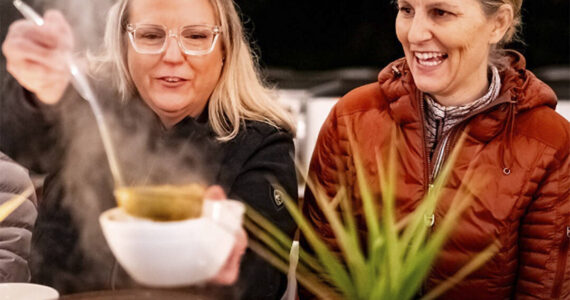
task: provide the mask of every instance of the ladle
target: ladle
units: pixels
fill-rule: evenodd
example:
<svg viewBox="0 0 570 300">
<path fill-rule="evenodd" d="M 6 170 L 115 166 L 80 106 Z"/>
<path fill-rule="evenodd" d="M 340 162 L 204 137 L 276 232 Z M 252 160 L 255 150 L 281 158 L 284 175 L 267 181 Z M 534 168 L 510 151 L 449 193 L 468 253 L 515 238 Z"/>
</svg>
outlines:
<svg viewBox="0 0 570 300">
<path fill-rule="evenodd" d="M 73 86 L 81 96 L 84 99 L 88 102 L 92 109 L 101 135 L 103 144 L 114 180 L 117 187 L 124 187 L 124 182 L 120 170 L 117 159 L 108 129 L 106 125 L 102 111 L 95 95 L 86 76 L 81 70 L 71 56 L 72 55 L 66 55 L 66 63 L 71 75 L 71 82 Z M 43 26 L 45 22 L 42 17 L 29 6 L 21 0 L 14 0 L 13 4 L 25 18 L 32 21 L 38 26 Z"/>
<path fill-rule="evenodd" d="M 132 215 L 162 221 L 172 221 L 200 217 L 202 209 L 204 189 L 200 184 L 181 185 L 135 186 L 129 187 L 125 186 L 119 167 L 108 129 L 106 125 L 102 111 L 87 78 L 70 55 L 65 59 L 71 75 L 71 83 L 77 91 L 91 106 L 97 122 L 115 183 L 115 196 L 120 207 Z M 32 21 L 38 26 L 44 26 L 43 18 L 29 6 L 21 0 L 14 0 L 13 4 L 25 18 Z"/>
</svg>

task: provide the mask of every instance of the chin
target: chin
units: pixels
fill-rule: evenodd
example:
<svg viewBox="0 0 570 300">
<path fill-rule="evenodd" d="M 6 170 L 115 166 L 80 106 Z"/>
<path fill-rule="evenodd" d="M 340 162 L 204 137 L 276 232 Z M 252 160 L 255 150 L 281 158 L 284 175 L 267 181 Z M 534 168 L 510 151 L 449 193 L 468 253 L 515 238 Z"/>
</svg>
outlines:
<svg viewBox="0 0 570 300">
<path fill-rule="evenodd" d="M 433 94 L 437 94 L 438 92 L 442 90 L 441 83 L 439 82 L 434 82 L 433 80 L 429 79 L 420 79 L 414 81 L 417 88 L 421 91 L 425 93 Z"/>
<path fill-rule="evenodd" d="M 160 100 L 151 100 L 153 106 L 159 109 L 166 111 L 177 111 L 182 109 L 188 106 L 189 102 L 181 96 L 167 95 L 163 94 L 152 98 Z"/>
</svg>

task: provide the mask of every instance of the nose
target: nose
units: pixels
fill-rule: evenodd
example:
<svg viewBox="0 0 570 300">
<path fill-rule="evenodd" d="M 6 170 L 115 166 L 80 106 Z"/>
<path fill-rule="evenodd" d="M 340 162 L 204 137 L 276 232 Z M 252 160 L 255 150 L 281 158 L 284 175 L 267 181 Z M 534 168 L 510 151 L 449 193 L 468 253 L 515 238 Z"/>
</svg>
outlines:
<svg viewBox="0 0 570 300">
<path fill-rule="evenodd" d="M 163 61 L 171 63 L 178 63 L 183 61 L 184 59 L 184 54 L 180 48 L 178 44 L 178 40 L 176 36 L 177 35 L 172 35 L 172 34 L 168 36 L 166 43 L 166 48 L 163 57 Z"/>
<path fill-rule="evenodd" d="M 425 17 L 420 14 L 416 14 L 413 19 L 410 27 L 408 33 L 408 39 L 410 43 L 421 43 L 426 41 L 432 38 L 432 34 L 429 22 Z"/>
</svg>

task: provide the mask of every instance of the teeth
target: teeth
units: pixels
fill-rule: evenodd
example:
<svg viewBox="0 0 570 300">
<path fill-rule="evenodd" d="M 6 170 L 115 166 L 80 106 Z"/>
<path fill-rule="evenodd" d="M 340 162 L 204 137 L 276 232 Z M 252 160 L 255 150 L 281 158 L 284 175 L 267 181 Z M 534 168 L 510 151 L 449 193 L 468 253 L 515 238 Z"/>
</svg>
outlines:
<svg viewBox="0 0 570 300">
<path fill-rule="evenodd" d="M 180 79 L 178 78 L 168 77 L 167 76 L 164 80 L 170 83 L 172 83 L 180 81 Z"/>
<path fill-rule="evenodd" d="M 446 55 L 444 54 L 446 53 L 436 52 L 415 52 L 415 55 L 421 65 L 430 66 L 435 66 L 441 64 Z"/>
<path fill-rule="evenodd" d="M 435 58 L 441 59 L 445 55 L 444 53 L 436 52 L 426 52 L 422 53 L 416 52 L 415 54 L 418 59 L 425 60 Z"/>
<path fill-rule="evenodd" d="M 439 64 L 440 63 L 442 62 L 440 61 L 421 61 L 419 62 L 423 65 L 430 66 L 434 66 Z"/>
</svg>

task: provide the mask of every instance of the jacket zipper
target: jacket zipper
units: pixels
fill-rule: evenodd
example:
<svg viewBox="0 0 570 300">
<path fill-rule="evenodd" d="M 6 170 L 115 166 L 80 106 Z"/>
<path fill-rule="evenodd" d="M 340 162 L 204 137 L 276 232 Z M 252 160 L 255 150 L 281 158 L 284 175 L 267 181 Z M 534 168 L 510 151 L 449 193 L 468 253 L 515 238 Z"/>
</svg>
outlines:
<svg viewBox="0 0 570 300">
<path fill-rule="evenodd" d="M 419 113 L 421 125 L 422 146 L 424 151 L 424 175 L 426 179 L 424 182 L 424 192 L 429 193 L 433 187 L 433 186 L 429 177 L 429 170 L 430 164 L 428 160 L 429 154 L 427 149 L 425 136 L 425 132 L 424 107 L 423 94 L 420 90 L 416 90 L 416 97 L 417 97 L 416 101 L 419 101 L 420 105 L 420 109 Z M 427 288 L 427 278 L 423 280 L 423 282 L 419 294 L 421 296 L 425 295 Z M 435 219 L 432 220 L 435 222 Z"/>
<path fill-rule="evenodd" d="M 424 115 L 425 105 L 423 99 L 423 92 L 416 88 L 416 101 L 419 101 L 420 105 L 419 113 L 421 125 L 422 146 L 424 151 L 424 178 L 428 179 L 424 183 L 424 192 L 425 190 L 427 195 L 434 187 L 433 182 L 435 180 L 435 176 L 430 177 L 430 163 L 428 160 L 429 154 L 426 147 L 425 130 L 425 119 Z M 484 108 L 483 110 L 473 112 L 467 115 L 464 121 L 452 128 L 446 138 L 446 147 L 441 147 L 438 157 L 441 156 L 439 164 L 442 164 L 445 160 L 446 153 L 451 147 L 447 144 L 447 140 L 455 130 L 457 128 L 462 124 L 467 124 L 467 120 L 476 115 L 482 113 L 502 104 L 512 102 L 510 99 L 501 99 Z M 429 225 L 430 229 L 426 237 L 427 240 L 432 232 L 435 222 L 435 209 L 430 216 L 424 216 L 426 225 Z M 419 294 L 420 296 L 424 295 L 427 289 L 427 277 L 423 283 Z M 440 168 L 438 167 L 438 173 Z"/>
<path fill-rule="evenodd" d="M 449 145 L 450 137 L 455 134 L 456 129 L 459 124 L 450 130 L 437 145 L 436 148 L 435 158 L 433 170 L 431 169 L 431 165 L 428 159 L 429 155 L 426 144 L 425 135 L 424 105 L 423 97 L 423 93 L 418 91 L 416 94 L 420 102 L 420 114 L 422 133 L 422 145 L 424 152 L 425 177 L 427 180 L 424 186 L 424 190 L 427 190 L 427 194 L 432 192 L 434 185 L 433 183 L 437 177 L 445 160 L 447 153 L 450 149 Z M 435 209 L 431 213 L 424 215 L 424 224 L 429 228 L 426 237 L 426 241 L 432 235 L 435 224 Z M 420 295 L 424 295 L 427 289 L 427 277 L 423 283 L 420 291 Z M 430 175 L 430 170 L 432 171 Z"/>
<path fill-rule="evenodd" d="M 443 138 L 441 148 L 437 155 L 436 159 L 434 163 L 434 167 L 432 172 L 431 183 L 433 186 L 433 183 L 439 174 L 442 165 L 444 161 L 444 158 L 447 154 L 447 145 L 452 132 L 450 132 Z"/>
<path fill-rule="evenodd" d="M 446 156 L 446 147 L 448 143 L 451 132 L 444 136 L 439 147 L 439 151 L 436 151 L 435 155 L 436 154 L 432 171 L 431 175 L 429 179 L 428 190 L 428 195 L 432 192 L 434 185 L 435 180 L 439 174 L 442 165 L 444 161 L 444 157 Z M 433 230 L 433 227 L 435 223 L 435 207 L 433 211 L 425 215 L 424 216 L 425 225 L 430 227 L 427 238 L 429 238 Z"/>
<path fill-rule="evenodd" d="M 570 226 L 566 226 L 566 234 L 563 238 L 562 244 L 560 248 L 560 259 L 558 260 L 557 269 L 554 281 L 553 289 L 551 297 L 554 299 L 559 299 L 561 292 L 564 275 L 566 268 L 567 261 L 570 242 Z"/>
</svg>

